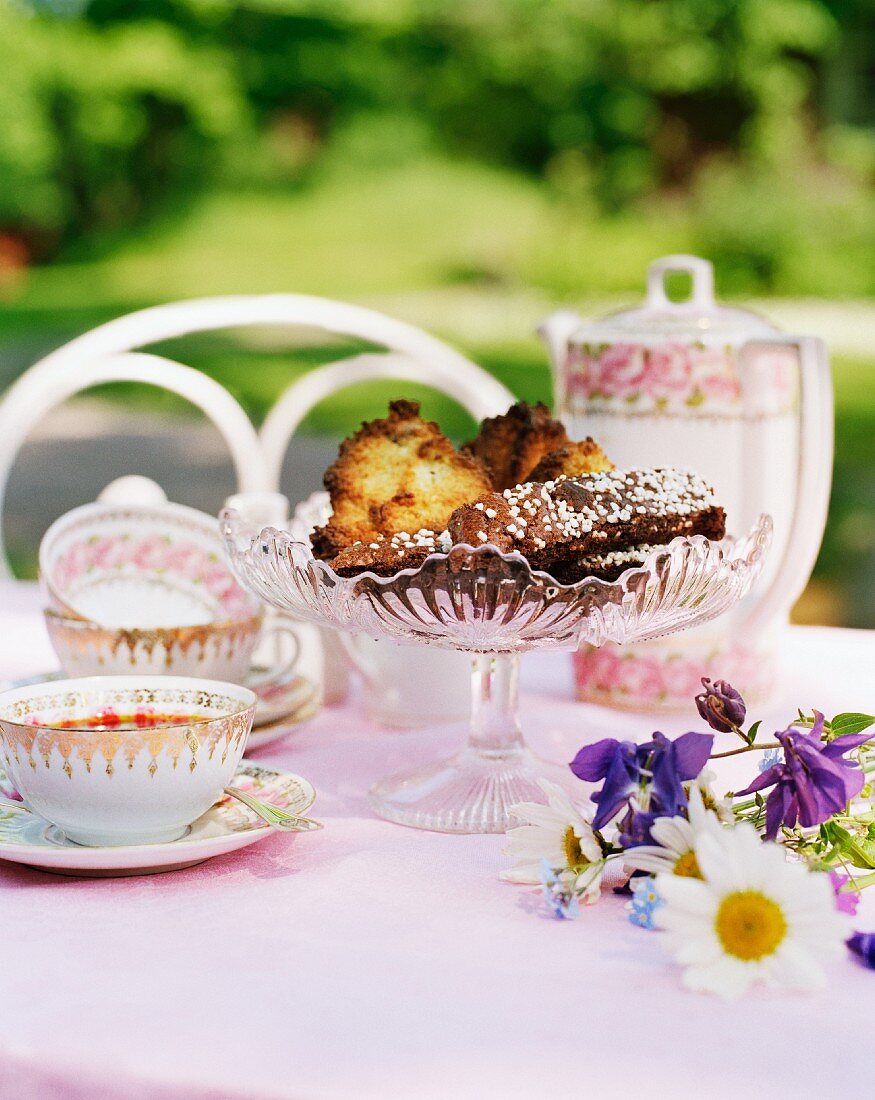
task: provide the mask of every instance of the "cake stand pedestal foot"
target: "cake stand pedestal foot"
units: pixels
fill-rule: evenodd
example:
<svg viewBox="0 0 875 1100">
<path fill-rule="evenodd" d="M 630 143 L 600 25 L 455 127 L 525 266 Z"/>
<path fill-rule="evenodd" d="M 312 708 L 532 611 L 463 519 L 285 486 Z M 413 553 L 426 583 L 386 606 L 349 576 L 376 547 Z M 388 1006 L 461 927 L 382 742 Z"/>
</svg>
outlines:
<svg viewBox="0 0 875 1100">
<path fill-rule="evenodd" d="M 468 746 L 452 758 L 419 767 L 378 781 L 369 791 L 369 801 L 376 814 L 392 822 L 435 831 L 458 833 L 502 833 L 517 822 L 509 808 L 520 802 L 546 803 L 546 795 L 537 782 L 543 777 L 568 789 L 574 779 L 567 766 L 543 761 L 525 746 L 518 722 L 518 655 L 477 654 L 472 657 L 472 717 Z"/>
</svg>

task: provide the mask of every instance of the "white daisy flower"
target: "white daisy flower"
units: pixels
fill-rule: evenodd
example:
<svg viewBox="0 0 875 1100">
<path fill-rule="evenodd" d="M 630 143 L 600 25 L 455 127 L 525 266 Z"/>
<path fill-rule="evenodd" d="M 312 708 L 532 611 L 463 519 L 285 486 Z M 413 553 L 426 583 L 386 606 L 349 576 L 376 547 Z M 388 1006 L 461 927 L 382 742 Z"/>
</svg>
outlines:
<svg viewBox="0 0 875 1100">
<path fill-rule="evenodd" d="M 508 844 L 502 852 L 517 861 L 514 866 L 499 873 L 503 880 L 515 883 L 538 885 L 542 883 L 542 863 L 546 862 L 556 873 L 559 880 L 583 890 L 583 901 L 588 903 L 597 899 L 600 889 L 603 854 L 589 822 L 562 788 L 545 780 L 538 782 L 548 799 L 548 804 L 520 803 L 510 808 L 510 813 L 528 823 L 507 831 Z"/>
<path fill-rule="evenodd" d="M 720 832 L 722 827 L 715 813 L 705 808 L 702 794 L 698 786 L 693 785 L 689 791 L 688 808 L 689 819 L 679 816 L 657 818 L 651 827 L 650 832 L 655 844 L 638 846 L 625 850 L 623 861 L 627 869 L 636 869 L 655 874 L 662 873 L 688 877 L 702 878 L 695 852 L 696 839 L 705 832 Z"/>
<path fill-rule="evenodd" d="M 726 824 L 734 824 L 736 819 L 732 806 L 732 798 L 718 798 L 713 791 L 713 784 L 716 779 L 716 774 L 712 769 L 705 767 L 692 783 L 700 792 L 705 808 L 714 812 L 721 823 Z M 686 788 L 688 794 L 691 788 Z"/>
<path fill-rule="evenodd" d="M 827 874 L 809 871 L 803 864 L 787 862 L 783 848 L 773 843 L 761 841 L 753 826 L 743 822 L 734 828 L 703 832 L 696 838 L 695 855 L 703 878 L 699 879 L 661 873 L 656 884 L 665 904 L 654 913 L 655 925 L 666 930 L 669 950 L 685 969 L 683 979 L 689 989 L 713 992 L 728 998 L 738 998 L 755 982 L 795 989 L 819 988 L 824 982 L 823 959 L 842 953 L 849 930 L 846 919 L 836 910 L 832 888 Z"/>
</svg>

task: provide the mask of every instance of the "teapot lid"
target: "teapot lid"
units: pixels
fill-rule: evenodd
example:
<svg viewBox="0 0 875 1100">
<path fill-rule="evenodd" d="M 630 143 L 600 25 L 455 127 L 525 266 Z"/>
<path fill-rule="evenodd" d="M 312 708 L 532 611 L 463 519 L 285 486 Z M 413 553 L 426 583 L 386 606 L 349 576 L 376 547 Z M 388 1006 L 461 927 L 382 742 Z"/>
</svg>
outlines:
<svg viewBox="0 0 875 1100">
<path fill-rule="evenodd" d="M 761 336 L 773 336 L 779 330 L 766 319 L 752 311 L 719 305 L 715 302 L 713 267 L 709 261 L 690 255 L 670 255 L 653 261 L 647 269 L 647 291 L 644 306 L 612 313 L 575 330 L 570 337 L 570 344 L 606 343 L 673 338 L 677 340 L 717 340 L 735 344 Z M 668 273 L 687 273 L 691 280 L 690 298 L 680 302 L 672 302 L 666 293 L 665 280 Z"/>
</svg>

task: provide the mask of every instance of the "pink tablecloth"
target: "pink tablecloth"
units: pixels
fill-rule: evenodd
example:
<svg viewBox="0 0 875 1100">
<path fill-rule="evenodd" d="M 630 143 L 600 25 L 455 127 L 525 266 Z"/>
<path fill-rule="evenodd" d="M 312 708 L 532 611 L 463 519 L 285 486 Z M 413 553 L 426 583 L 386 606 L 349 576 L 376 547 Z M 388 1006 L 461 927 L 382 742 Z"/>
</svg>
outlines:
<svg viewBox="0 0 875 1100">
<path fill-rule="evenodd" d="M 367 809 L 364 792 L 375 777 L 452 746 L 459 732 L 388 733 L 370 726 L 352 705 L 326 711 L 285 743 L 263 750 L 260 761 L 305 774 L 317 787 L 324 832 L 290 841 L 281 837 L 185 871 L 140 879 L 80 882 L 0 863 L 0 924 L 4 960 L 0 969 L 0 1095 L 23 1097 L 95 1096 L 438 1097 L 640 1096 L 651 1100 L 682 1095 L 816 1097 L 870 1093 L 867 1025 L 875 1010 L 875 975 L 847 962 L 834 964 L 828 991 L 807 998 L 760 992 L 736 1006 L 685 992 L 656 935 L 630 926 L 618 897 L 608 896 L 574 922 L 555 922 L 540 915 L 531 891 L 498 882 L 503 838 L 446 836 L 409 830 L 376 820 Z M 786 638 L 787 687 L 775 721 L 798 705 L 826 710 L 875 709 L 875 633 L 796 628 Z M 620 733 L 646 735 L 656 723 L 645 716 L 624 716 L 572 703 L 567 655 L 530 656 L 524 663 L 524 717 L 532 743 L 562 761 L 585 739 Z M 0 676 L 21 676 L 53 666 L 31 588 L 1 588 Z M 875 929 L 875 897 L 864 899 L 859 924 Z M 658 723 L 670 732 L 694 721 L 690 718 Z"/>
</svg>

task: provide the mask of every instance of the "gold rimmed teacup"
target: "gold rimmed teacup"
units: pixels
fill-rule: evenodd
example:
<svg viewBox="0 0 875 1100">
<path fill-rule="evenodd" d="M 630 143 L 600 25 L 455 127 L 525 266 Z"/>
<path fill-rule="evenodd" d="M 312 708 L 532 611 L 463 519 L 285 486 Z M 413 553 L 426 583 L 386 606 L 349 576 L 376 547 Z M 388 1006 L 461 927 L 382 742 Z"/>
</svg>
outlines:
<svg viewBox="0 0 875 1100">
<path fill-rule="evenodd" d="M 197 678 L 134 675 L 70 679 L 20 687 L 0 693 L 0 742 L 10 778 L 30 809 L 61 829 L 73 841 L 87 845 L 124 845 L 169 842 L 182 837 L 191 823 L 207 810 L 231 781 L 244 750 L 256 705 L 255 693 L 231 683 Z"/>
<path fill-rule="evenodd" d="M 252 657 L 262 629 L 262 615 L 258 613 L 242 619 L 219 621 L 187 626 L 134 629 L 107 627 L 87 620 L 65 616 L 51 609 L 45 609 L 44 618 L 51 643 L 65 672 L 70 676 L 121 675 L 134 671 L 155 675 L 205 676 L 209 678 L 242 682 L 248 674 Z"/>
</svg>

